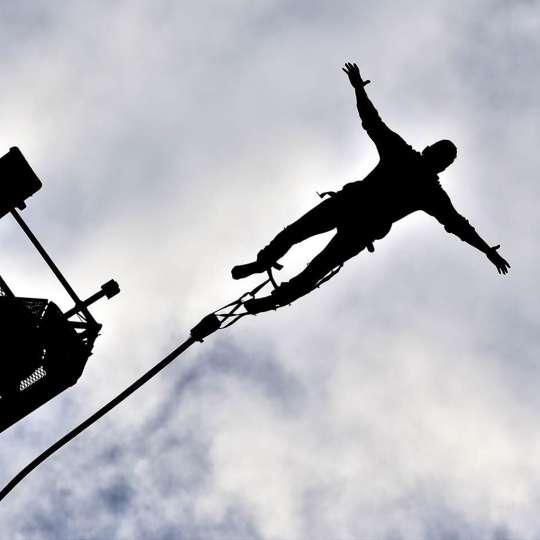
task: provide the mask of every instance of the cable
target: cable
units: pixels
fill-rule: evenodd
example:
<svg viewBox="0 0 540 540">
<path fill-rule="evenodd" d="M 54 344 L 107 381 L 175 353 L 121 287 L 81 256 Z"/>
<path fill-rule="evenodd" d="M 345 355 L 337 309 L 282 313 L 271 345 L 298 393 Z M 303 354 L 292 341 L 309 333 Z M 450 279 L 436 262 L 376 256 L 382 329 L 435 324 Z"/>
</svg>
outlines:
<svg viewBox="0 0 540 540">
<path fill-rule="evenodd" d="M 0 502 L 33 470 L 54 453 L 110 411 L 152 378 L 192 345 L 197 340 L 191 337 L 179 346 L 112 400 L 47 449 L 19 472 L 0 492 Z"/>
<path fill-rule="evenodd" d="M 0 502 L 32 471 L 54 453 L 89 427 L 123 401 L 157 374 L 193 344 L 197 342 L 203 342 L 206 337 L 221 329 L 227 328 L 249 313 L 238 313 L 237 310 L 244 304 L 246 295 L 254 298 L 263 287 L 270 282 L 277 286 L 269 268 L 269 278 L 234 301 L 204 317 L 190 332 L 190 337 L 123 391 L 95 413 L 72 430 L 43 452 L 17 474 L 0 492 Z M 342 266 L 339 266 L 318 282 L 317 287 L 335 275 Z M 228 308 L 230 310 L 225 313 L 220 312 Z M 279 269 L 280 265 L 273 265 Z"/>
<path fill-rule="evenodd" d="M 218 330 L 232 325 L 246 314 L 236 314 L 237 310 L 243 305 L 244 299 L 247 295 L 254 295 L 270 281 L 266 280 L 251 291 L 244 294 L 238 299 L 204 317 L 190 332 L 190 337 L 127 388 L 83 422 L 52 445 L 19 472 L 0 492 L 0 502 L 32 471 L 54 453 L 97 421 L 141 387 L 192 345 L 196 342 L 203 342 L 205 338 Z M 228 313 L 219 313 L 215 312 L 231 307 Z M 225 322 L 232 318 L 230 322 Z"/>
</svg>

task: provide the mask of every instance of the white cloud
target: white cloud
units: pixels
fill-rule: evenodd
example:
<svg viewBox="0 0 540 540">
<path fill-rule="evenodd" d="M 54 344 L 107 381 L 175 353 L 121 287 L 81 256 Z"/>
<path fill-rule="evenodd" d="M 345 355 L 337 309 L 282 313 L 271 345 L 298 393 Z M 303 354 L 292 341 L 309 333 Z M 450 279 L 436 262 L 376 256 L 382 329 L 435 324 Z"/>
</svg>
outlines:
<svg viewBox="0 0 540 540">
<path fill-rule="evenodd" d="M 5 482 L 45 447 L 111 397 L 180 342 L 201 316 L 250 286 L 229 280 L 229 267 L 253 256 L 278 230 L 317 202 L 315 190 L 335 189 L 369 171 L 377 157 L 356 116 L 353 94 L 340 69 L 343 60 L 357 61 L 372 83 L 368 88 L 384 118 L 417 147 L 444 136 L 455 138 L 460 152 L 456 165 L 441 178 L 456 205 L 491 243 L 500 243 L 514 267 L 502 280 L 483 257 L 447 234 L 432 219 L 416 215 L 395 226 L 373 255 L 362 254 L 329 283 L 290 308 L 247 320 L 192 350 L 129 401 L 37 470 L 3 502 L 0 514 L 3 532 L 12 538 L 164 538 L 374 540 L 392 538 L 534 538 L 538 536 L 537 395 L 536 279 L 537 133 L 536 22 L 532 5 L 477 3 L 327 3 L 243 2 L 182 4 L 130 2 L 4 7 L 1 37 L 5 51 L 0 106 L 3 148 L 18 144 L 45 183 L 24 213 L 83 297 L 112 276 L 119 280 L 123 294 L 94 310 L 105 329 L 79 385 L 3 434 L 2 469 Z M 51 297 L 65 307 L 66 299 L 6 218 L 1 225 L 3 276 L 19 294 Z M 290 255 L 286 272 L 298 267 L 323 244 L 316 241 Z"/>
</svg>

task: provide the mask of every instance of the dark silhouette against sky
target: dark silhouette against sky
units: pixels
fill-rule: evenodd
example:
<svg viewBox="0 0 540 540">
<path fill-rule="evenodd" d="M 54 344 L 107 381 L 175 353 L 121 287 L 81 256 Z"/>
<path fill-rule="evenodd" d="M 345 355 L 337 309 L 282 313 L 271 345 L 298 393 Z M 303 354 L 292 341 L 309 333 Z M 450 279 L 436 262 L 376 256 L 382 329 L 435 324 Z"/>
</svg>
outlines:
<svg viewBox="0 0 540 540">
<path fill-rule="evenodd" d="M 444 226 L 445 230 L 484 253 L 500 274 L 507 274 L 510 264 L 498 254 L 499 245 L 491 247 L 483 240 L 466 218 L 457 212 L 449 197 L 440 184 L 438 175 L 453 163 L 457 155 L 457 147 L 450 140 L 440 140 L 424 148 L 422 152 L 415 151 L 404 139 L 385 124 L 367 95 L 364 87 L 371 81 L 363 80 L 356 64 L 346 63 L 343 69 L 355 91 L 358 111 L 363 127 L 376 146 L 380 159 L 376 167 L 362 180 L 346 184 L 339 192 L 323 194 L 329 197 L 282 231 L 264 248 L 258 254 L 255 262 L 236 266 L 232 269 L 232 278 L 239 279 L 270 269 L 292 246 L 313 236 L 336 229 L 336 233 L 325 248 L 312 260 L 302 272 L 273 291 L 271 296 L 249 300 L 245 304 L 248 311 L 252 313 L 269 310 L 288 303 L 309 292 L 331 271 L 365 249 L 374 250 L 373 243 L 385 237 L 395 222 L 420 209 L 432 216 Z"/>
</svg>

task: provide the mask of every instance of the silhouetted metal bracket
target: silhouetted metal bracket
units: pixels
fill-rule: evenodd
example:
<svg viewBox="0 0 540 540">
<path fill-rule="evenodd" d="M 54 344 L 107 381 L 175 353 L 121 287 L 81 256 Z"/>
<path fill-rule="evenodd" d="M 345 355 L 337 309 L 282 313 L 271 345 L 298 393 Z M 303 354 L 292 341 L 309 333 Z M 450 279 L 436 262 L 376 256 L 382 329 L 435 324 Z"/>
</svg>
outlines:
<svg viewBox="0 0 540 540">
<path fill-rule="evenodd" d="M 24 220 L 17 209 L 22 209 L 26 206 L 24 201 L 39 190 L 43 186 L 41 182 L 17 147 L 12 147 L 8 153 L 0 158 L 0 217 L 10 213 L 42 257 L 60 283 L 74 302 L 74 307 L 65 313 L 66 320 L 76 315 L 80 321 L 76 326 L 80 331 L 81 335 L 91 349 L 94 341 L 99 333 L 101 326 L 94 318 L 88 309 L 91 304 L 104 297 L 111 298 L 120 292 L 118 282 L 111 280 L 102 286 L 100 291 L 83 301 L 79 297 Z"/>
<path fill-rule="evenodd" d="M 25 200 L 41 188 L 42 184 L 18 148 L 13 146 L 8 153 L 0 158 L 0 218 L 10 213 L 42 257 L 73 301 L 75 306 L 65 313 L 54 303 L 44 299 L 22 298 L 15 295 L 0 276 L 0 328 L 3 333 L 0 354 L 2 358 L 2 371 L 0 375 L 0 432 L 74 384 L 82 373 L 102 325 L 95 320 L 87 307 L 103 297 L 111 298 L 120 292 L 118 284 L 114 279 L 104 284 L 99 291 L 83 301 L 79 297 L 25 222 L 18 211 L 26 207 Z"/>
<path fill-rule="evenodd" d="M 25 200 L 37 192 L 43 185 L 28 163 L 21 152 L 18 147 L 11 147 L 8 153 L 0 158 L 0 218 L 16 208 L 23 210 L 26 206 Z"/>
</svg>

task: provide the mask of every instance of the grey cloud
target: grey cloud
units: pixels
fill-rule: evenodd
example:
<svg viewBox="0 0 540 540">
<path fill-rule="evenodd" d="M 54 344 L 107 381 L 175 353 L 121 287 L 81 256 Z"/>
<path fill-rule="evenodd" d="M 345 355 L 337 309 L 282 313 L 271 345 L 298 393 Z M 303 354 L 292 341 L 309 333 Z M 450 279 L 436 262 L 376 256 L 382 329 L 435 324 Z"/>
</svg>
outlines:
<svg viewBox="0 0 540 540">
<path fill-rule="evenodd" d="M 415 216 L 396 226 L 375 252 L 348 263 L 338 277 L 291 308 L 243 322 L 222 336 L 207 340 L 94 429 L 53 458 L 6 499 L 0 517 L 5 534 L 15 538 L 236 538 L 364 540 L 438 538 L 533 539 L 538 537 L 537 396 L 537 224 L 537 33 L 534 3 L 437 2 L 397 5 L 393 2 L 289 3 L 252 2 L 180 4 L 165 1 L 77 4 L 60 8 L 50 3 L 4 7 L 1 37 L 5 52 L 2 95 L 3 145 L 19 144 L 44 181 L 44 189 L 32 199 L 26 214 L 76 285 L 90 293 L 101 277 L 115 276 L 124 288 L 121 297 L 95 309 L 105 327 L 96 352 L 77 387 L 3 436 L 1 462 L 6 480 L 45 446 L 134 379 L 175 345 L 205 312 L 244 290 L 227 276 L 231 264 L 249 258 L 287 222 L 316 203 L 315 190 L 335 188 L 370 171 L 376 156 L 356 117 L 352 93 L 340 70 L 341 62 L 355 59 L 373 82 L 369 89 L 384 118 L 417 147 L 445 135 L 458 141 L 459 160 L 441 179 L 459 208 L 488 240 L 501 244 L 514 269 L 504 282 L 481 256 L 450 236 L 428 218 Z M 3 276 L 21 293 L 62 298 L 9 226 L 2 222 Z M 299 269 L 318 246 L 292 253 L 283 274 Z"/>
</svg>

